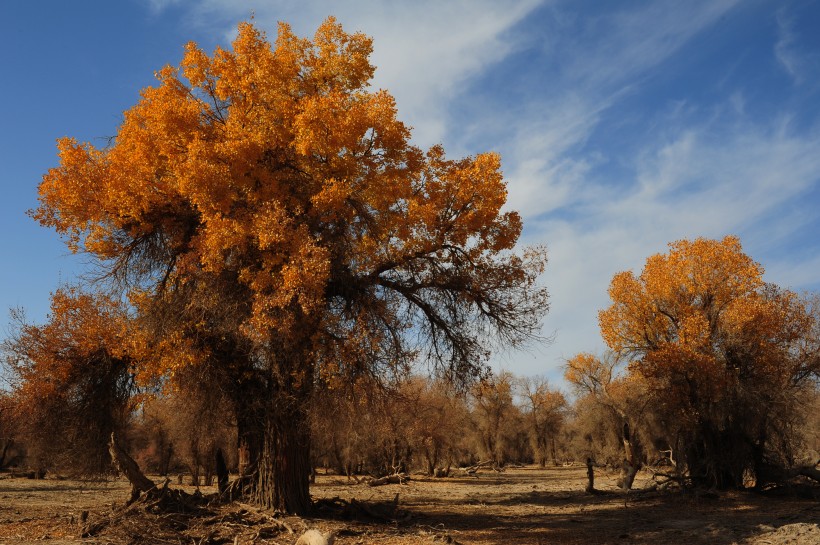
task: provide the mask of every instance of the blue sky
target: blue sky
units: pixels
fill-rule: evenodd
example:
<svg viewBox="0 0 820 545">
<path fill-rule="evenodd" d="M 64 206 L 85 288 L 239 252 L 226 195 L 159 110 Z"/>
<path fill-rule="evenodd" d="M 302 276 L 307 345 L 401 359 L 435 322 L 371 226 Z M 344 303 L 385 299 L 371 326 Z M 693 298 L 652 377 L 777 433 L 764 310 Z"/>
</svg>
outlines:
<svg viewBox="0 0 820 545">
<path fill-rule="evenodd" d="M 29 219 L 24 211 L 36 205 L 36 187 L 43 173 L 56 164 L 55 139 L 68 135 L 100 145 L 115 133 L 123 111 L 135 103 L 140 89 L 153 83 L 153 72 L 180 59 L 184 43 L 193 39 L 208 51 L 230 42 L 238 22 L 254 13 L 256 24 L 274 36 L 277 19 L 289 22 L 300 35 L 311 35 L 323 18 L 334 14 L 349 31 L 359 30 L 374 37 L 375 86 L 390 90 L 397 99 L 401 119 L 414 127 L 414 142 L 424 147 L 441 142 L 452 157 L 490 150 L 500 151 L 509 187 L 509 207 L 521 210 L 525 221 L 524 244 L 545 243 L 551 258 L 544 280 L 552 295 L 544 332 L 555 340 L 528 352 L 499 355 L 494 364 L 521 374 L 544 374 L 557 380 L 563 360 L 582 350 L 601 351 L 596 312 L 607 305 L 607 283 L 618 270 L 640 270 L 647 256 L 665 250 L 668 242 L 682 238 L 740 236 L 746 251 L 767 268 L 766 280 L 800 291 L 820 291 L 820 12 L 820 1 L 640 1 L 440 0 L 392 1 L 98 0 L 55 1 L 31 0 L 0 4 L 0 120 L 1 256 L 0 309 L 23 306 L 32 320 L 44 320 L 50 292 L 83 271 L 83 258 L 70 256 L 58 237 Z"/>
</svg>

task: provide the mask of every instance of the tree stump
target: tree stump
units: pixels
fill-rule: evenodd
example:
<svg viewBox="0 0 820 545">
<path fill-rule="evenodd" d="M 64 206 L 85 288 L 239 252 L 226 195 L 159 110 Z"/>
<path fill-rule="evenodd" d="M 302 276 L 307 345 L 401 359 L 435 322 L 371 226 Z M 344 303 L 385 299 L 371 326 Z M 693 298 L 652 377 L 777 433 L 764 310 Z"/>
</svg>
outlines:
<svg viewBox="0 0 820 545">
<path fill-rule="evenodd" d="M 588 493 L 592 493 L 595 491 L 594 484 L 594 471 L 592 458 L 591 457 L 586 460 L 588 482 L 587 486 L 585 490 Z"/>
</svg>

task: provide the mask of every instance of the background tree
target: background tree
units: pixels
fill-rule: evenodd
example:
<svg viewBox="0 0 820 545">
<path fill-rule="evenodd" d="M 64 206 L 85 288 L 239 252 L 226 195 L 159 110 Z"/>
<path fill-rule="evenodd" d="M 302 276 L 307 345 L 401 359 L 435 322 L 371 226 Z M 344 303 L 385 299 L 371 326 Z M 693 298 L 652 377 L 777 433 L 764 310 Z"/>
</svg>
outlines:
<svg viewBox="0 0 820 545">
<path fill-rule="evenodd" d="M 491 461 L 497 466 L 501 466 L 510 461 L 522 462 L 529 457 L 529 443 L 520 409 L 514 403 L 514 387 L 515 378 L 510 372 L 502 372 L 486 378 L 474 386 L 471 392 L 472 414 L 478 442 L 478 451 L 482 459 Z"/>
<path fill-rule="evenodd" d="M 638 470 L 645 461 L 644 442 L 641 431 L 645 433 L 646 425 L 647 388 L 641 377 L 625 373 L 615 354 L 607 353 L 602 359 L 587 353 L 580 353 L 567 362 L 564 377 L 574 388 L 580 399 L 576 408 L 579 418 L 576 422 L 585 426 L 584 435 L 597 438 L 597 442 L 605 447 L 603 452 L 610 456 L 612 451 L 605 446 L 617 445 L 623 472 L 620 484 L 624 489 L 630 489 Z"/>
<path fill-rule="evenodd" d="M 121 433 L 126 428 L 132 408 L 131 398 L 135 387 L 131 366 L 133 362 L 125 349 L 130 325 L 127 313 L 115 299 L 99 294 L 92 295 L 73 289 L 62 289 L 53 294 L 48 322 L 41 326 L 30 325 L 17 313 L 16 331 L 3 342 L 4 362 L 11 375 L 19 428 L 27 447 L 30 462 L 40 471 L 58 467 L 85 474 L 107 473 L 111 465 L 106 443 L 112 432 Z"/>
<path fill-rule="evenodd" d="M 372 402 L 374 384 L 368 382 L 352 381 L 346 384 L 340 384 L 336 387 L 322 389 L 321 394 L 314 397 L 314 402 L 311 408 L 312 449 L 313 463 L 334 470 L 337 474 L 346 475 L 349 479 L 356 473 L 364 469 L 365 460 L 370 457 L 370 451 L 375 443 Z"/>
<path fill-rule="evenodd" d="M 43 176 L 36 219 L 67 237 L 70 248 L 90 254 L 126 291 L 139 314 L 173 326 L 171 335 L 144 339 L 143 346 L 169 356 L 144 358 L 139 375 L 173 375 L 180 367 L 208 363 L 225 369 L 230 378 L 245 385 L 246 395 L 236 397 L 239 406 L 239 438 L 248 442 L 254 464 L 253 499 L 262 505 L 300 514 L 309 511 L 310 440 L 307 414 L 317 379 L 331 375 L 380 374 L 420 357 L 451 378 L 466 380 L 484 373 L 488 353 L 497 344 L 515 345 L 537 336 L 546 306 L 546 291 L 535 283 L 546 262 L 543 249 L 512 253 L 522 227 L 516 212 L 501 212 L 507 193 L 495 153 L 450 161 L 439 146 L 425 153 L 409 143 L 410 131 L 396 119 L 395 100 L 385 91 L 372 91 L 371 39 L 359 34 L 348 34 L 331 18 L 321 25 L 312 40 L 300 39 L 284 23 L 273 46 L 251 24 L 241 24 L 231 50 L 218 48 L 211 57 L 190 43 L 180 67 L 160 70 L 158 87 L 144 90 L 140 102 L 127 112 L 112 144 L 103 150 L 65 138 L 59 142 L 60 165 Z"/>
<path fill-rule="evenodd" d="M 469 460 L 470 456 L 466 439 L 470 424 L 466 397 L 463 392 L 459 392 L 445 380 L 436 380 L 423 377 L 415 377 L 412 383 L 416 391 L 416 401 L 413 413 L 414 419 L 411 432 L 414 450 L 417 454 L 417 462 L 429 475 L 448 476 L 452 466 L 457 466 L 460 462 Z"/>
<path fill-rule="evenodd" d="M 523 377 L 518 380 L 519 393 L 524 403 L 524 415 L 528 423 L 530 440 L 535 460 L 542 467 L 546 466 L 547 460 L 550 456 L 557 466 L 556 442 L 564 419 L 564 413 L 567 404 L 564 396 L 561 392 L 551 388 L 547 379 L 543 377 Z"/>
<path fill-rule="evenodd" d="M 600 313 L 601 332 L 607 344 L 620 355 L 634 359 L 629 371 L 646 380 L 654 397 L 653 408 L 672 422 L 679 431 L 690 478 L 697 484 L 721 487 L 743 486 L 746 477 L 753 477 L 760 486 L 772 476 L 772 468 L 790 464 L 794 445 L 793 420 L 799 413 L 798 401 L 804 392 L 815 388 L 818 375 L 817 345 L 813 334 L 818 324 L 806 301 L 793 293 L 762 282 L 763 268 L 743 252 L 738 238 L 726 237 L 722 241 L 703 239 L 673 242 L 668 253 L 649 257 L 639 277 L 624 271 L 613 278 L 609 291 L 613 304 Z"/>
</svg>

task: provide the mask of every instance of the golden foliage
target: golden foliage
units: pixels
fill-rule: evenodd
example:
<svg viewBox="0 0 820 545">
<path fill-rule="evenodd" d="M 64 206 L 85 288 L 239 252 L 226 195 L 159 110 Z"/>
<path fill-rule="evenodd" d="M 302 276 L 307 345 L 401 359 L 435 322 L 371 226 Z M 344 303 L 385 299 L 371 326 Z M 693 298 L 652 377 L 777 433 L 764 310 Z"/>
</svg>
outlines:
<svg viewBox="0 0 820 545">
<path fill-rule="evenodd" d="M 630 273 L 620 273 L 614 277 L 609 292 L 613 304 L 599 314 L 602 335 L 611 349 L 641 357 L 631 368 L 646 376 L 670 375 L 697 382 L 704 395 L 711 391 L 717 396 L 740 373 L 781 384 L 792 376 L 793 361 L 789 356 L 790 347 L 806 333 L 812 321 L 804 302 L 792 292 L 765 285 L 762 278 L 763 268 L 744 253 L 737 237 L 727 237 L 720 241 L 703 239 L 671 243 L 668 254 L 650 256 L 639 278 Z"/>
<path fill-rule="evenodd" d="M 639 278 L 628 272 L 619 273 L 613 279 L 609 289 L 612 306 L 598 313 L 602 336 L 609 347 L 618 353 L 640 353 L 658 348 L 666 342 L 699 350 L 709 350 L 709 343 L 731 315 L 739 316 L 743 314 L 741 307 L 748 304 L 762 286 L 763 268 L 742 252 L 740 241 L 735 237 L 727 237 L 720 241 L 699 238 L 694 241 L 683 240 L 670 244 L 670 253 L 649 257 Z"/>
<path fill-rule="evenodd" d="M 649 257 L 639 277 L 625 271 L 614 276 L 609 291 L 613 305 L 599 313 L 601 333 L 608 346 L 622 357 L 633 358 L 625 378 L 646 381 L 653 413 L 666 423 L 669 443 L 684 441 L 686 463 L 692 480 L 714 486 L 740 486 L 748 473 L 764 480 L 767 463 L 777 460 L 787 464 L 797 443 L 790 423 L 800 411 L 799 405 L 805 389 L 813 390 L 820 366 L 818 362 L 817 314 L 807 299 L 762 281 L 763 268 L 744 253 L 737 237 L 727 237 L 722 240 L 699 239 L 673 242 L 668 253 Z M 568 378 L 583 376 L 587 381 L 597 377 L 594 366 L 580 357 L 568 368 Z"/>
</svg>

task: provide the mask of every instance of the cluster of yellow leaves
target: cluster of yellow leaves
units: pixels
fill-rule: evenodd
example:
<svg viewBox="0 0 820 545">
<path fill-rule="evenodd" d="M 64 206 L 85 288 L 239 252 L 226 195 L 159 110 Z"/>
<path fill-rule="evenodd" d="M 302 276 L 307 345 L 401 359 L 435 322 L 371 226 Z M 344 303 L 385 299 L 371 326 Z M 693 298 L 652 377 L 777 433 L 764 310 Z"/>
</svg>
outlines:
<svg viewBox="0 0 820 545">
<path fill-rule="evenodd" d="M 700 395 L 708 399 L 719 399 L 722 392 L 741 375 L 779 384 L 793 375 L 793 362 L 789 355 L 790 346 L 804 335 L 812 321 L 803 302 L 795 294 L 766 286 L 762 280 L 763 268 L 742 251 L 739 238 L 727 237 L 720 241 L 700 238 L 693 241 L 682 240 L 670 244 L 670 252 L 649 257 L 639 277 L 627 271 L 613 277 L 609 292 L 613 305 L 599 313 L 601 333 L 609 347 L 620 354 L 636 357 L 630 369 L 646 377 L 663 378 L 688 389 L 697 385 Z"/>
<path fill-rule="evenodd" d="M 602 336 L 609 347 L 616 352 L 641 352 L 655 349 L 664 343 L 674 343 L 694 347 L 706 348 L 735 305 L 741 305 L 763 285 L 761 267 L 742 252 L 739 240 L 735 237 L 727 237 L 720 241 L 702 239 L 678 241 L 670 244 L 670 252 L 649 257 L 639 278 L 630 272 L 619 273 L 613 279 L 608 292 L 613 304 L 598 314 Z"/>
<path fill-rule="evenodd" d="M 589 353 L 579 353 L 568 360 L 565 366 L 564 378 L 573 386 L 577 393 L 590 396 L 600 403 L 609 407 L 622 416 L 626 414 L 628 410 L 645 391 L 646 387 L 646 382 L 640 374 L 619 372 L 617 367 L 618 361 L 614 354 L 609 354 L 603 359 Z"/>
<path fill-rule="evenodd" d="M 91 295 L 72 288 L 57 290 L 52 296 L 48 323 L 42 326 L 22 325 L 15 346 L 17 364 L 15 370 L 20 382 L 21 389 L 19 393 L 21 399 L 34 400 L 47 396 L 84 375 L 92 376 L 99 372 L 105 373 L 111 359 L 127 357 L 130 326 L 127 315 L 122 305 L 117 301 L 101 294 Z M 102 370 L 94 370 L 95 365 Z"/>
</svg>

